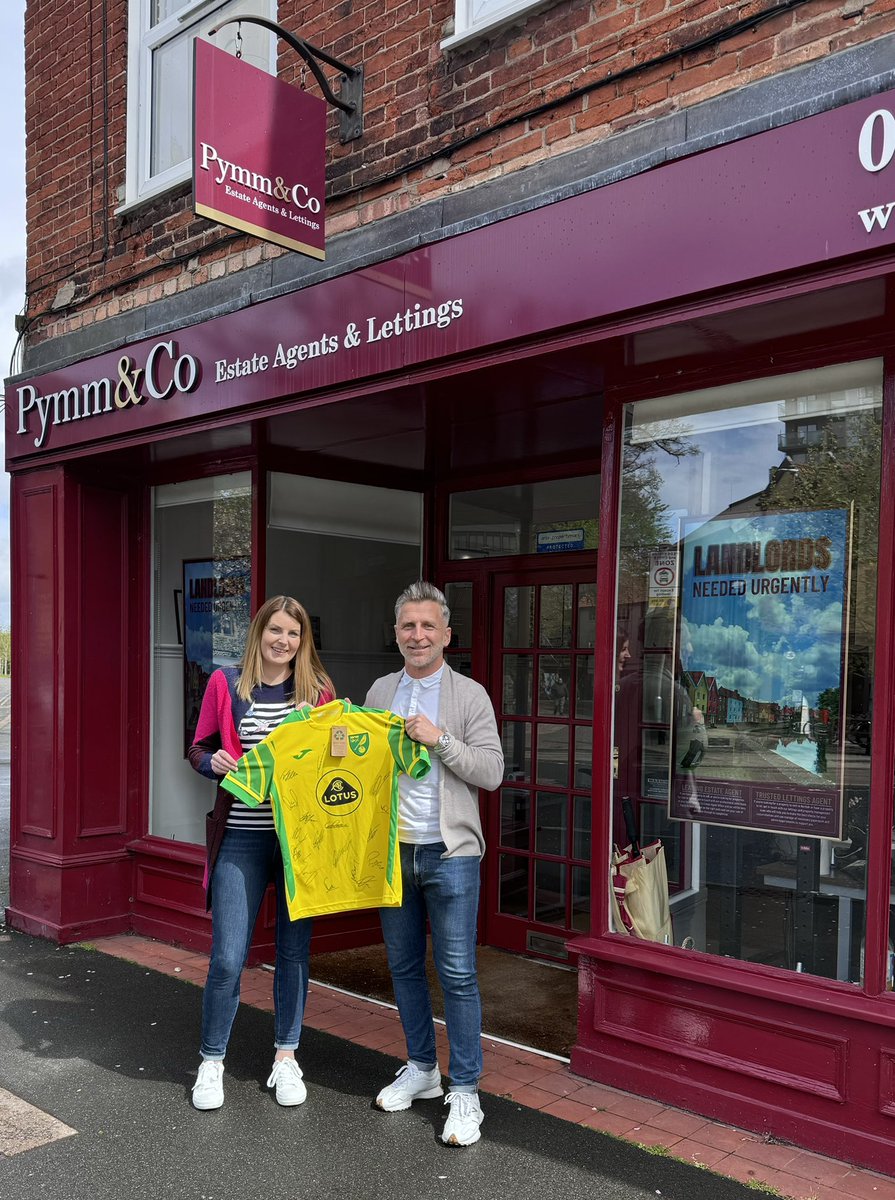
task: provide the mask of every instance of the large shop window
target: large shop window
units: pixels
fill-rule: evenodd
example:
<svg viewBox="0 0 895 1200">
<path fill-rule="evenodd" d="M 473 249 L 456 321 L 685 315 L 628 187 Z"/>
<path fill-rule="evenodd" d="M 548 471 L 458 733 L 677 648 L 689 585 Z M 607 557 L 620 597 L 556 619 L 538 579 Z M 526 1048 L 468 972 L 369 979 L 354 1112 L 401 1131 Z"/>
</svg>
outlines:
<svg viewBox="0 0 895 1200">
<path fill-rule="evenodd" d="M 191 171 L 193 40 L 225 20 L 245 13 L 276 20 L 276 0 L 158 0 L 129 0 L 127 169 L 125 205 L 135 204 L 189 179 Z M 272 74 L 276 68 L 276 40 L 271 33 L 254 24 L 241 25 L 242 59 Z M 222 30 L 213 40 L 216 46 L 234 53 L 236 47 L 237 25 Z"/>
<path fill-rule="evenodd" d="M 626 408 L 621 490 L 615 731 L 617 767 L 613 837 L 622 844 L 621 800 L 630 796 L 638 815 L 643 840 L 660 835 L 667 852 L 674 943 L 720 955 L 857 983 L 862 981 L 878 545 L 882 364 L 876 359 L 642 402 Z"/>
<path fill-rule="evenodd" d="M 206 683 L 213 669 L 236 662 L 241 653 L 250 616 L 252 480 L 247 472 L 162 486 L 154 489 L 153 561 L 154 565 L 151 772 L 149 833 L 165 838 L 204 844 L 204 815 L 213 803 L 213 784 L 193 771 L 186 760 L 186 751 L 193 738 Z"/>
</svg>

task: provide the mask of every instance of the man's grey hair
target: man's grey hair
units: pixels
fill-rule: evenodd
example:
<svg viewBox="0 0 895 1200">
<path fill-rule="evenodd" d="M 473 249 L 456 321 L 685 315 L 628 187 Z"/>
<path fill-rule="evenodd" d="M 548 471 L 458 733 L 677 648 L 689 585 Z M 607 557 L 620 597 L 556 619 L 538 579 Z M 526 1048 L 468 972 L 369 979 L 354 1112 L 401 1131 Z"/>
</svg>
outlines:
<svg viewBox="0 0 895 1200">
<path fill-rule="evenodd" d="M 434 585 L 428 581 L 418 580 L 404 589 L 395 602 L 395 618 L 397 623 L 402 607 L 410 603 L 433 602 L 440 606 L 446 625 L 450 625 L 450 609 L 447 603 L 445 595 Z"/>
</svg>

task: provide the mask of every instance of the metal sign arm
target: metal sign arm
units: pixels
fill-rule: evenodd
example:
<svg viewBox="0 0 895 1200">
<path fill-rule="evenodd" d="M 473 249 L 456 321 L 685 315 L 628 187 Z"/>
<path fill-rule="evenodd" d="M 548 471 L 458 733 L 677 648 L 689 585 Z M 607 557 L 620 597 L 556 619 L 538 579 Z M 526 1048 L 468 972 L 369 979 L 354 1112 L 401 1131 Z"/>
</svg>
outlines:
<svg viewBox="0 0 895 1200">
<path fill-rule="evenodd" d="M 266 18 L 252 15 L 242 15 L 225 20 L 208 31 L 211 37 L 221 29 L 230 24 L 250 23 L 262 26 L 287 42 L 305 61 L 315 76 L 327 101 L 341 110 L 340 127 L 340 141 L 344 143 L 362 136 L 364 67 L 352 67 Z M 342 72 L 340 96 L 335 97 L 318 63 L 318 59 Z"/>
</svg>

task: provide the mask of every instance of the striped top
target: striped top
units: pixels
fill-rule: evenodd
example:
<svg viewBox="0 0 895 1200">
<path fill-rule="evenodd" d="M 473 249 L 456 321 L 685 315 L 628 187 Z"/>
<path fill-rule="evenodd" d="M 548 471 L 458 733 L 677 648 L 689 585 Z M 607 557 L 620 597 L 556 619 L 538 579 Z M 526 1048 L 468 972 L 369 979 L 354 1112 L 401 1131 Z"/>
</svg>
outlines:
<svg viewBox="0 0 895 1200">
<path fill-rule="evenodd" d="M 239 725 L 238 734 L 244 754 L 260 743 L 295 709 L 291 693 L 287 698 L 284 684 L 268 685 L 262 683 L 253 691 L 253 701 Z M 261 830 L 271 830 L 275 828 L 272 811 L 269 799 L 257 807 L 251 807 L 235 797 L 226 822 L 226 828 Z"/>
</svg>

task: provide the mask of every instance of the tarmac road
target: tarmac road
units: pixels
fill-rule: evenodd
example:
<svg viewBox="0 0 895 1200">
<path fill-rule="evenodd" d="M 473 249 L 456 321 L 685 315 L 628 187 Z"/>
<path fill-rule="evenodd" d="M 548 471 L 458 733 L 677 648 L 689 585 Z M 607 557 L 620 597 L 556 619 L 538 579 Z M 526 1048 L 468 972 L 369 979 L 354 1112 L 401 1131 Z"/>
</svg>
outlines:
<svg viewBox="0 0 895 1200">
<path fill-rule="evenodd" d="M 240 1009 L 227 1061 L 225 1107 L 215 1112 L 198 1113 L 189 1104 L 199 1030 L 200 992 L 192 985 L 83 947 L 55 948 L 51 943 L 9 932 L 0 933 L 0 1088 L 48 1113 L 77 1132 L 0 1160 L 1 1200 L 82 1200 L 86 1196 L 124 1200 L 341 1200 L 408 1197 L 430 1200 L 476 1197 L 501 1200 L 740 1200 L 767 1193 L 499 1098 L 486 1096 L 482 1141 L 470 1148 L 449 1148 L 441 1144 L 442 1104 L 436 1100 L 418 1103 L 405 1113 L 382 1114 L 370 1099 L 399 1066 L 395 1059 L 314 1030 L 305 1031 L 300 1056 L 308 1086 L 308 1101 L 298 1109 L 280 1109 L 264 1086 L 271 1059 L 271 1015 L 245 1006 Z M 0 1090 L 0 1135 L 3 1129 L 3 1094 Z"/>
</svg>

